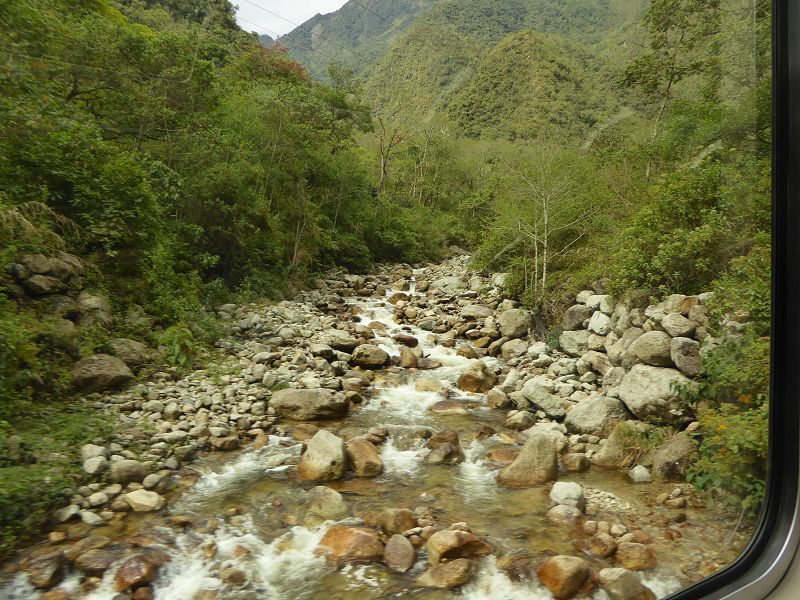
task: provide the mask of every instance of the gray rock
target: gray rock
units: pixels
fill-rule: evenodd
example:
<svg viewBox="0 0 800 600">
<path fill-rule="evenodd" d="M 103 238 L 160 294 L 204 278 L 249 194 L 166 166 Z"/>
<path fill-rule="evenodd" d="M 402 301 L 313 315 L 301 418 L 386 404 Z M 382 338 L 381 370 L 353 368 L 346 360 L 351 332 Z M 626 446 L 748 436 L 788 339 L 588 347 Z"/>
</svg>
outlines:
<svg viewBox="0 0 800 600">
<path fill-rule="evenodd" d="M 498 483 L 506 487 L 516 488 L 537 486 L 556 479 L 558 475 L 558 463 L 556 451 L 552 438 L 544 432 L 534 432 L 529 438 L 515 460 L 498 474 L 497 479 Z"/>
<path fill-rule="evenodd" d="M 330 346 L 326 344 L 310 344 L 309 349 L 313 356 L 321 357 L 329 361 L 335 360 L 337 358 L 335 350 Z"/>
<path fill-rule="evenodd" d="M 688 469 L 692 463 L 697 451 L 697 443 L 685 432 L 680 432 L 660 445 L 656 450 L 653 456 L 653 474 L 657 480 L 669 482 L 681 482 L 685 480 Z"/>
<path fill-rule="evenodd" d="M 325 486 L 317 486 L 310 491 L 310 503 L 307 511 L 305 520 L 310 524 L 318 524 L 325 521 L 332 520 L 339 520 L 345 517 L 350 513 L 346 502 L 340 493 Z"/>
<path fill-rule="evenodd" d="M 433 290 L 452 291 L 460 290 L 466 288 L 467 282 L 461 277 L 451 276 L 438 279 L 432 282 L 429 289 Z"/>
<path fill-rule="evenodd" d="M 600 310 L 593 313 L 588 326 L 588 330 L 600 336 L 606 336 L 611 330 L 611 318 Z"/>
<path fill-rule="evenodd" d="M 38 274 L 36 274 L 21 283 L 27 293 L 31 296 L 42 296 L 55 294 L 66 289 L 64 282 L 54 277 Z"/>
<path fill-rule="evenodd" d="M 297 421 L 334 419 L 346 416 L 348 409 L 348 402 L 340 397 L 335 395 L 328 389 L 321 388 L 319 389 L 285 389 L 273 393 L 269 405 L 279 417 Z"/>
<path fill-rule="evenodd" d="M 508 360 L 522 356 L 527 352 L 528 344 L 524 341 L 520 339 L 511 339 L 503 344 L 501 347 L 501 355 L 503 359 Z"/>
<path fill-rule="evenodd" d="M 661 326 L 667 334 L 673 337 L 691 337 L 695 330 L 695 324 L 690 320 L 679 313 L 669 313 L 661 320 Z"/>
<path fill-rule="evenodd" d="M 603 468 L 612 469 L 622 467 L 624 462 L 628 457 L 632 437 L 637 436 L 644 435 L 653 428 L 648 424 L 635 421 L 625 421 L 627 422 L 618 423 L 604 444 L 597 452 L 592 455 L 590 459 L 592 463 Z"/>
<path fill-rule="evenodd" d="M 139 461 L 127 459 L 111 462 L 110 471 L 110 477 L 112 482 L 122 484 L 142 482 L 147 475 L 147 469 Z"/>
<path fill-rule="evenodd" d="M 578 508 L 562 504 L 560 504 L 547 511 L 545 515 L 546 519 L 556 524 L 562 525 L 573 526 L 577 524 L 580 520 L 582 513 Z"/>
<path fill-rule="evenodd" d="M 576 368 L 579 375 L 583 375 L 589 372 L 593 372 L 603 376 L 609 372 L 613 367 L 610 360 L 607 355 L 601 352 L 590 350 L 581 356 L 576 363 Z"/>
<path fill-rule="evenodd" d="M 133 374 L 128 366 L 121 359 L 105 354 L 95 354 L 82 359 L 73 366 L 70 372 L 73 384 L 80 390 L 88 392 L 99 392 L 117 388 L 128 382 L 133 378 Z"/>
<path fill-rule="evenodd" d="M 140 489 L 123 495 L 122 497 L 134 512 L 151 512 L 160 510 L 166 505 L 166 499 L 156 492 Z"/>
<path fill-rule="evenodd" d="M 592 310 L 583 304 L 577 304 L 566 310 L 562 319 L 562 329 L 565 331 L 577 330 L 583 328 L 583 323 L 592 316 Z"/>
<path fill-rule="evenodd" d="M 489 317 L 493 314 L 492 310 L 485 306 L 475 304 L 464 307 L 459 314 L 464 320 L 472 320 L 483 319 Z"/>
<path fill-rule="evenodd" d="M 629 328 L 623 332 L 622 336 L 618 340 L 607 347 L 607 354 L 613 365 L 629 368 L 640 361 L 635 355 L 629 352 L 630 347 L 636 339 L 645 333 L 643 329 L 637 328 Z"/>
<path fill-rule="evenodd" d="M 566 416 L 564 424 L 569 432 L 579 434 L 597 435 L 603 438 L 607 437 L 619 423 L 628 420 L 631 416 L 625 405 L 620 400 L 604 396 L 593 396 L 580 401 Z"/>
<path fill-rule="evenodd" d="M 104 469 L 108 462 L 108 460 L 103 456 L 95 456 L 84 461 L 83 465 L 83 469 L 87 474 L 91 475 L 95 475 L 99 473 Z"/>
<path fill-rule="evenodd" d="M 503 426 L 510 429 L 520 431 L 527 429 L 534 425 L 537 420 L 535 415 L 532 412 L 524 411 L 518 411 L 506 419 Z"/>
<path fill-rule="evenodd" d="M 355 348 L 350 359 L 350 364 L 356 366 L 366 369 L 379 369 L 386 365 L 389 360 L 389 355 L 379 347 L 371 344 L 364 344 Z"/>
<path fill-rule="evenodd" d="M 112 311 L 111 306 L 107 299 L 102 296 L 84 290 L 78 295 L 77 300 L 81 313 L 79 320 L 79 324 L 83 326 L 90 326 L 95 324 L 104 325 L 109 325 L 112 321 Z"/>
<path fill-rule="evenodd" d="M 668 367 L 673 366 L 670 349 L 671 345 L 671 337 L 667 333 L 660 331 L 651 331 L 645 333 L 637 338 L 630 346 L 630 351 L 634 353 L 639 360 L 648 365 L 660 367 Z"/>
<path fill-rule="evenodd" d="M 586 503 L 583 491 L 583 487 L 579 484 L 575 482 L 556 482 L 553 486 L 550 493 L 550 499 L 557 504 L 561 505 L 565 505 L 576 508 L 584 512 Z"/>
<path fill-rule="evenodd" d="M 520 309 L 510 309 L 502 312 L 497 318 L 497 322 L 502 336 L 510 338 L 519 338 L 527 335 L 530 324 L 531 315 L 528 311 Z"/>
<path fill-rule="evenodd" d="M 151 356 L 150 351 L 146 345 L 140 342 L 126 338 L 117 338 L 110 343 L 115 356 L 122 360 L 126 364 L 134 367 L 141 366 L 147 363 L 151 360 Z"/>
<path fill-rule="evenodd" d="M 582 330 L 580 331 L 564 331 L 559 338 L 559 345 L 564 352 L 572 356 L 577 357 L 587 351 L 588 347 L 588 341 L 589 331 Z"/>
<path fill-rule="evenodd" d="M 688 337 L 675 337 L 671 340 L 670 353 L 671 359 L 679 370 L 688 377 L 697 377 L 702 371 L 702 361 L 700 349 L 700 343 Z"/>
<path fill-rule="evenodd" d="M 303 454 L 297 467 L 297 477 L 303 480 L 314 481 L 332 481 L 344 477 L 347 461 L 344 441 L 340 438 L 325 430 L 319 430 L 308 442 L 306 450 Z"/>
<path fill-rule="evenodd" d="M 103 457 L 107 457 L 108 451 L 105 447 L 97 445 L 91 444 L 86 444 L 81 447 L 81 457 L 85 460 L 101 456 Z"/>
<path fill-rule="evenodd" d="M 624 568 L 604 568 L 599 573 L 599 578 L 601 587 L 609 596 L 613 600 L 656 600 L 656 595 L 648 588 L 644 586 L 634 573 Z"/>
<path fill-rule="evenodd" d="M 561 399 L 557 396 L 548 392 L 541 384 L 534 380 L 530 380 L 526 382 L 521 391 L 522 395 L 529 403 L 545 412 L 550 418 L 557 419 L 564 419 L 565 413 Z"/>
<path fill-rule="evenodd" d="M 642 465 L 637 465 L 631 469 L 630 468 L 628 475 L 632 482 L 637 483 L 649 483 L 652 481 L 652 477 L 648 469 Z"/>
<path fill-rule="evenodd" d="M 618 390 L 620 398 L 634 415 L 641 420 L 658 424 L 681 424 L 691 420 L 693 415 L 687 400 L 680 398 L 674 390 L 675 386 L 690 385 L 690 380 L 677 370 L 639 364 L 633 367 L 625 376 Z"/>
<path fill-rule="evenodd" d="M 405 536 L 398 534 L 394 534 L 388 541 L 384 549 L 384 562 L 392 571 L 403 573 L 409 570 L 413 567 L 416 559 L 416 550 L 410 541 Z"/>
</svg>

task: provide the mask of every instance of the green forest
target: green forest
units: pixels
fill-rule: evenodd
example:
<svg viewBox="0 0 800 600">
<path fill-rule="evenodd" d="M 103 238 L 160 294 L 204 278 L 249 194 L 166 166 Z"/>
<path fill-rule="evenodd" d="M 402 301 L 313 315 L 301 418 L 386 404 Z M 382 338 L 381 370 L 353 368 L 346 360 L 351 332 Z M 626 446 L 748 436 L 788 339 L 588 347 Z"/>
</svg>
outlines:
<svg viewBox="0 0 800 600">
<path fill-rule="evenodd" d="M 368 36 L 350 17 L 324 21 L 323 35 L 338 42 L 315 53 L 302 29 L 271 45 L 239 27 L 229 0 L 9 0 L 0 4 L 0 350 L 0 514 L 21 503 L 30 510 L 25 525 L 36 526 L 78 477 L 79 457 L 43 458 L 106 434 L 111 425 L 82 401 L 70 384 L 69 369 L 80 356 L 109 350 L 112 338 L 130 338 L 162 350 L 163 364 L 178 372 L 201 366 L 220 335 L 213 309 L 223 303 L 286 299 L 332 267 L 366 274 L 374 263 L 420 263 L 450 256 L 454 246 L 470 251 L 475 268 L 508 273 L 505 292 L 533 312 L 538 339 L 558 339 L 561 315 L 579 291 L 602 279 L 619 298 L 641 289 L 652 297 L 713 292 L 714 337 L 733 321 L 739 335 L 706 347 L 699 387 L 689 390 L 705 433 L 690 479 L 700 491 L 726 490 L 744 510 L 756 511 L 763 489 L 769 371 L 772 92 L 770 2 L 735 0 L 573 0 L 391 2 L 397 14 L 369 12 Z M 62 306 L 28 300 L 9 266 L 19 255 L 79 256 L 87 288 L 108 300 L 116 317 L 73 327 Z M 0 552 L 13 546 L 26 527 L 0 516 Z"/>
</svg>

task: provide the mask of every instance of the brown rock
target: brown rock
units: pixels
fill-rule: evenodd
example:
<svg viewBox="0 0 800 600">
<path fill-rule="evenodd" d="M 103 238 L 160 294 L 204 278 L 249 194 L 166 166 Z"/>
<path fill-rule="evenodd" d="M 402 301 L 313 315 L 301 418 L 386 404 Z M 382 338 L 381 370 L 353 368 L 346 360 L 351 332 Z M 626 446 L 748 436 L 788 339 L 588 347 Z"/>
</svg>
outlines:
<svg viewBox="0 0 800 600">
<path fill-rule="evenodd" d="M 124 591 L 130 589 L 139 587 L 154 581 L 157 574 L 157 567 L 143 555 L 136 555 L 126 560 L 118 569 L 114 577 L 114 587 L 116 591 Z"/>
<path fill-rule="evenodd" d="M 465 415 L 469 413 L 462 403 L 454 400 L 441 400 L 430 407 L 431 412 L 442 415 Z"/>
<path fill-rule="evenodd" d="M 651 548 L 643 544 L 632 542 L 623 542 L 618 545 L 616 553 L 616 557 L 622 566 L 630 570 L 636 571 L 649 569 L 655 567 L 657 563 L 655 554 Z"/>
<path fill-rule="evenodd" d="M 107 548 L 90 550 L 79 556 L 75 561 L 75 566 L 81 571 L 90 576 L 102 576 L 109 567 L 122 557 L 121 551 Z"/>
<path fill-rule="evenodd" d="M 308 443 L 305 451 L 302 456 L 296 472 L 300 479 L 312 481 L 332 481 L 344 477 L 347 461 L 344 442 L 337 436 L 325 430 L 319 430 Z"/>
<path fill-rule="evenodd" d="M 464 391 L 475 393 L 483 393 L 487 392 L 494 387 L 497 377 L 493 371 L 482 361 L 478 361 L 462 373 L 459 377 L 457 383 L 458 388 Z"/>
<path fill-rule="evenodd" d="M 515 461 L 499 473 L 496 481 L 503 486 L 515 488 L 536 486 L 557 479 L 558 471 L 558 464 L 556 451 L 551 437 L 544 433 L 538 432 L 531 435 Z"/>
<path fill-rule="evenodd" d="M 221 571 L 220 575 L 222 580 L 226 585 L 237 586 L 237 587 L 245 585 L 247 582 L 247 575 L 243 570 L 229 567 Z"/>
<path fill-rule="evenodd" d="M 131 600 L 153 600 L 154 594 L 152 587 L 148 586 L 137 588 L 131 596 Z"/>
<path fill-rule="evenodd" d="M 453 430 L 446 430 L 437 433 L 430 438 L 425 445 L 432 450 L 424 459 L 425 463 L 434 464 L 444 463 L 447 464 L 454 464 L 462 462 L 465 457 L 460 445 L 459 437 L 457 432 Z"/>
<path fill-rule="evenodd" d="M 639 579 L 629 570 L 622 568 L 609 568 L 603 569 L 599 572 L 599 579 L 601 587 L 608 593 L 612 600 L 656 600 L 656 595 L 641 583 Z"/>
<path fill-rule="evenodd" d="M 444 560 L 490 555 L 493 549 L 489 544 L 481 540 L 473 534 L 465 531 L 455 530 L 443 530 L 432 535 L 427 541 L 428 559 L 433 566 Z"/>
<path fill-rule="evenodd" d="M 356 438 L 346 443 L 346 452 L 351 466 L 355 474 L 360 477 L 375 477 L 379 475 L 383 472 L 383 463 L 377 448 L 370 442 L 363 438 Z"/>
<path fill-rule="evenodd" d="M 402 533 L 417 526 L 417 518 L 411 510 L 403 508 L 387 508 L 380 512 L 379 523 L 384 532 L 390 535 Z"/>
<path fill-rule="evenodd" d="M 319 544 L 319 549 L 330 563 L 338 568 L 345 564 L 367 562 L 382 559 L 384 552 L 384 547 L 377 532 L 371 529 L 359 527 L 339 526 L 333 526 L 325 534 Z"/>
<path fill-rule="evenodd" d="M 396 534 L 390 538 L 385 547 L 383 561 L 392 570 L 398 572 L 403 573 L 409 570 L 413 566 L 416 559 L 416 550 L 411 541 L 402 535 Z"/>
<path fill-rule="evenodd" d="M 45 593 L 40 596 L 38 600 L 70 600 L 70 594 L 66 590 L 60 589 L 55 589 L 57 590 L 52 590 Z"/>
<path fill-rule="evenodd" d="M 512 464 L 519 454 L 519 450 L 511 447 L 502 447 L 500 448 L 496 448 L 492 450 L 485 455 L 484 459 L 491 462 L 505 466 Z"/>
<path fill-rule="evenodd" d="M 415 581 L 418 586 L 444 589 L 457 587 L 466 583 L 473 577 L 475 570 L 473 562 L 469 559 L 461 558 L 449 562 L 436 565 L 431 567 Z"/>
<path fill-rule="evenodd" d="M 537 570 L 537 574 L 542 584 L 546 586 L 557 599 L 567 599 L 572 597 L 584 588 L 590 577 L 590 567 L 582 558 L 560 555 L 547 558 Z"/>
<path fill-rule="evenodd" d="M 615 553 L 617 549 L 617 542 L 610 534 L 601 532 L 592 537 L 589 541 L 588 545 L 590 552 L 597 556 L 604 558 L 608 557 Z"/>
<path fill-rule="evenodd" d="M 105 536 L 91 535 L 77 542 L 66 551 L 66 558 L 71 561 L 75 561 L 79 556 L 90 550 L 102 548 L 108 545 L 112 541 Z"/>
<path fill-rule="evenodd" d="M 585 453 L 569 453 L 562 455 L 561 460 L 564 469 L 571 472 L 580 472 L 588 470 L 591 464 Z"/>
<path fill-rule="evenodd" d="M 25 563 L 22 568 L 27 574 L 30 582 L 34 587 L 41 589 L 46 589 L 55 586 L 63 580 L 65 571 L 66 561 L 64 554 L 61 550 L 55 550 L 32 558 Z"/>
</svg>

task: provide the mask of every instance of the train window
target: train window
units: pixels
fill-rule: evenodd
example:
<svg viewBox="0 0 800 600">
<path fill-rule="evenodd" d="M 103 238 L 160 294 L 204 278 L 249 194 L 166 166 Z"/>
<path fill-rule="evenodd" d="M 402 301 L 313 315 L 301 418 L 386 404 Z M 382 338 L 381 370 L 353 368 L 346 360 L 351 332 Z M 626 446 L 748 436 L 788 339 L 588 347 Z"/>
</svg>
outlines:
<svg viewBox="0 0 800 600">
<path fill-rule="evenodd" d="M 788 199 L 800 171 L 788 142 L 798 129 L 789 108 L 797 103 L 788 2 L 764 0 L 304 0 L 4 0 L 0 10 L 0 597 L 15 600 L 183 600 L 420 598 L 477 600 L 763 598 L 779 580 L 794 549 L 800 426 L 797 403 L 788 400 L 794 366 L 788 345 L 800 296 L 789 276 L 798 241 Z"/>
</svg>

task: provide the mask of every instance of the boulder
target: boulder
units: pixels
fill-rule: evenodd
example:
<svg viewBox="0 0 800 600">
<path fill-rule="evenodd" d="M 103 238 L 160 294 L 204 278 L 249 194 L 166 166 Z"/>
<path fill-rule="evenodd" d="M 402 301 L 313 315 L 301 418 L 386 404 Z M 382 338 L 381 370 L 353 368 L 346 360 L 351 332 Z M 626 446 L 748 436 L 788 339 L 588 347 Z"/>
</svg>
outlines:
<svg viewBox="0 0 800 600">
<path fill-rule="evenodd" d="M 482 361 L 478 361 L 473 364 L 458 377 L 457 386 L 461 390 L 473 393 L 484 393 L 490 390 L 494 385 L 497 380 L 496 374 Z"/>
<path fill-rule="evenodd" d="M 455 291 L 463 289 L 466 287 L 466 281 L 461 277 L 453 276 L 437 279 L 430 283 L 429 289 L 434 290 L 451 291 Z"/>
<path fill-rule="evenodd" d="M 610 294 L 593 294 L 586 299 L 586 306 L 590 309 L 596 311 L 600 311 L 608 315 L 612 314 L 614 307 L 613 300 Z"/>
<path fill-rule="evenodd" d="M 521 357 L 521 356 L 525 355 L 528 349 L 528 345 L 524 340 L 517 338 L 505 342 L 501 347 L 500 352 L 503 359 L 508 360 Z"/>
<path fill-rule="evenodd" d="M 417 354 L 412 348 L 408 347 L 403 347 L 400 351 L 400 361 L 399 366 L 406 369 L 417 368 L 419 365 L 419 361 L 420 359 Z"/>
<path fill-rule="evenodd" d="M 577 304 L 566 310 L 562 319 L 562 329 L 565 331 L 583 329 L 583 323 L 592 317 L 593 311 L 583 304 Z"/>
<path fill-rule="evenodd" d="M 39 589 L 46 589 L 58 584 L 64 579 L 65 571 L 67 562 L 63 552 L 59 550 L 48 552 L 30 559 L 23 564 L 22 569 L 28 576 L 30 584 Z"/>
<path fill-rule="evenodd" d="M 588 330 L 593 333 L 600 336 L 606 336 L 611 330 L 611 317 L 600 311 L 593 312 L 593 314 L 588 325 Z"/>
<path fill-rule="evenodd" d="M 309 441 L 297 467 L 297 477 L 303 480 L 316 481 L 332 481 L 344 477 L 347 462 L 345 451 L 345 445 L 342 439 L 325 430 L 320 430 Z"/>
<path fill-rule="evenodd" d="M 336 360 L 337 357 L 336 352 L 332 347 L 326 344 L 321 344 L 318 343 L 309 345 L 309 350 L 313 356 L 322 358 L 326 360 L 331 361 Z"/>
<path fill-rule="evenodd" d="M 675 365 L 682 373 L 688 377 L 696 377 L 702 372 L 702 361 L 700 349 L 700 343 L 688 337 L 675 337 L 671 340 L 670 351 L 670 355 L 672 360 Z"/>
<path fill-rule="evenodd" d="M 528 411 L 522 410 L 524 411 L 518 411 L 512 415 L 508 416 L 506 420 L 504 421 L 503 426 L 509 429 L 520 431 L 526 430 L 535 424 L 537 420 L 537 416 Z"/>
<path fill-rule="evenodd" d="M 493 315 L 493 310 L 485 306 L 474 304 L 473 305 L 469 305 L 463 308 L 460 313 L 461 318 L 465 320 L 471 320 L 484 319 Z"/>
<path fill-rule="evenodd" d="M 682 424 L 692 419 L 692 412 L 687 400 L 681 399 L 674 390 L 675 386 L 689 385 L 690 380 L 677 370 L 640 364 L 634 366 L 625 376 L 618 390 L 619 397 L 636 417 L 644 421 L 659 424 Z"/>
<path fill-rule="evenodd" d="M 603 558 L 609 557 L 615 553 L 617 549 L 617 543 L 615 538 L 608 533 L 600 532 L 590 538 L 588 542 L 588 548 L 590 552 L 596 556 Z"/>
<path fill-rule="evenodd" d="M 129 367 L 119 358 L 104 354 L 94 354 L 86 357 L 77 362 L 70 371 L 72 382 L 75 387 L 85 392 L 100 392 L 112 389 L 118 388 L 132 379 L 133 374 Z"/>
<path fill-rule="evenodd" d="M 418 578 L 415 583 L 421 587 L 426 587 L 444 589 L 450 589 L 458 587 L 470 581 L 475 573 L 475 567 L 473 561 L 463 558 L 444 563 L 435 565 L 430 568 Z"/>
<path fill-rule="evenodd" d="M 371 442 L 364 438 L 355 438 L 346 443 L 346 450 L 349 461 L 353 471 L 359 477 L 375 477 L 379 475 L 383 472 L 383 462 L 377 449 Z"/>
<path fill-rule="evenodd" d="M 661 326 L 667 334 L 673 337 L 687 337 L 691 338 L 694 333 L 696 327 L 694 323 L 680 313 L 669 313 L 661 321 Z"/>
<path fill-rule="evenodd" d="M 669 367 L 673 365 L 670 349 L 671 347 L 671 337 L 666 333 L 662 331 L 651 331 L 643 334 L 636 339 L 630 346 L 629 351 L 645 364 L 660 367 Z"/>
<path fill-rule="evenodd" d="M 530 323 L 531 316 L 528 311 L 520 309 L 510 309 L 502 312 L 497 318 L 497 322 L 502 336 L 510 338 L 519 338 L 527 335 Z"/>
<path fill-rule="evenodd" d="M 395 534 L 387 541 L 384 551 L 383 561 L 390 570 L 401 573 L 407 572 L 414 564 L 416 560 L 416 550 L 411 542 L 404 536 L 399 534 Z"/>
<path fill-rule="evenodd" d="M 362 344 L 355 349 L 352 354 L 350 360 L 350 365 L 372 370 L 381 368 L 389 362 L 390 355 L 376 345 L 368 344 Z"/>
<path fill-rule="evenodd" d="M 103 325 L 110 325 L 112 321 L 112 309 L 108 300 L 102 296 L 85 290 L 80 293 L 76 299 L 81 312 L 79 322 L 80 326 Z"/>
<path fill-rule="evenodd" d="M 640 543 L 632 542 L 619 542 L 615 557 L 624 568 L 634 571 L 644 570 L 654 568 L 657 563 L 655 554 L 649 546 Z"/>
<path fill-rule="evenodd" d="M 21 283 L 28 295 L 36 297 L 55 294 L 65 290 L 67 286 L 60 279 L 47 275 L 35 274 Z"/>
<path fill-rule="evenodd" d="M 574 507 L 560 504 L 552 508 L 545 513 L 545 518 L 551 522 L 560 525 L 573 526 L 577 525 L 580 521 L 582 514 L 580 510 Z"/>
<path fill-rule="evenodd" d="M 313 524 L 330 520 L 338 520 L 347 516 L 349 511 L 348 507 L 341 494 L 333 489 L 323 486 L 317 486 L 309 492 L 311 500 L 306 515 L 306 521 Z"/>
<path fill-rule="evenodd" d="M 336 419 L 346 416 L 348 409 L 348 404 L 345 399 L 334 395 L 330 390 L 321 388 L 319 389 L 285 389 L 274 392 L 269 403 L 279 417 L 297 421 Z"/>
<path fill-rule="evenodd" d="M 492 551 L 492 546 L 481 540 L 472 533 L 458 530 L 445 530 L 434 533 L 428 540 L 426 546 L 428 553 L 428 560 L 432 566 L 444 561 L 449 561 L 460 558 L 465 558 L 490 555 Z"/>
<path fill-rule="evenodd" d="M 604 353 L 597 351 L 590 350 L 582 355 L 576 362 L 576 368 L 579 375 L 583 375 L 588 372 L 594 372 L 604 377 L 613 367 L 613 366 L 608 356 Z"/>
<path fill-rule="evenodd" d="M 604 468 L 611 469 L 622 467 L 628 457 L 632 437 L 644 435 L 653 427 L 647 424 L 636 421 L 626 421 L 616 425 L 614 429 L 604 445 L 595 453 L 591 457 L 591 462 L 596 465 Z"/>
<path fill-rule="evenodd" d="M 122 360 L 125 364 L 135 367 L 141 366 L 147 363 L 151 360 L 151 354 L 149 348 L 144 344 L 135 340 L 124 338 L 117 338 L 110 343 L 115 356 Z"/>
<path fill-rule="evenodd" d="M 379 521 L 381 529 L 388 535 L 399 534 L 409 530 L 417 526 L 417 519 L 414 513 L 410 509 L 402 508 L 384 508 L 379 515 Z"/>
<path fill-rule="evenodd" d="M 121 484 L 136 483 L 141 483 L 148 474 L 147 470 L 141 462 L 129 459 L 122 459 L 110 463 L 110 477 L 112 482 Z"/>
<path fill-rule="evenodd" d="M 119 592 L 139 587 L 151 583 L 156 579 L 157 571 L 157 565 L 147 557 L 143 555 L 136 555 L 126 560 L 117 570 L 114 576 L 114 589 Z"/>
<path fill-rule="evenodd" d="M 527 441 L 514 462 L 500 472 L 497 477 L 498 483 L 506 487 L 516 488 L 537 486 L 556 479 L 558 475 L 558 463 L 556 451 L 552 437 L 543 432 L 534 432 Z"/>
<path fill-rule="evenodd" d="M 359 341 L 344 331 L 335 329 L 330 329 L 324 342 L 335 350 L 348 353 L 353 352 L 359 345 Z"/>
<path fill-rule="evenodd" d="M 344 526 L 332 526 L 325 534 L 319 543 L 318 551 L 325 556 L 327 561 L 332 565 L 338 568 L 348 563 L 361 563 L 379 560 L 384 556 L 384 545 L 381 541 L 378 532 L 369 528 Z"/>
<path fill-rule="evenodd" d="M 681 482 L 685 480 L 688 469 L 692 463 L 697 451 L 697 443 L 685 432 L 680 432 L 664 442 L 657 448 L 653 456 L 653 474 L 657 480 L 669 482 Z"/>
<path fill-rule="evenodd" d="M 123 498 L 134 512 L 151 512 L 160 510 L 166 505 L 166 499 L 156 492 L 142 489 L 124 494 Z"/>
<path fill-rule="evenodd" d="M 536 380 L 531 379 L 526 382 L 521 391 L 523 398 L 528 402 L 537 408 L 545 412 L 547 416 L 553 419 L 563 419 L 566 414 L 563 407 L 561 398 L 550 393 Z"/>
<path fill-rule="evenodd" d="M 461 447 L 459 437 L 457 432 L 453 430 L 445 430 L 435 434 L 427 441 L 426 446 L 432 450 L 424 457 L 424 462 L 430 464 L 456 464 L 464 461 L 465 456 Z"/>
<path fill-rule="evenodd" d="M 629 470 L 628 476 L 633 483 L 649 483 L 652 481 L 652 477 L 648 469 L 642 465 L 637 465 Z"/>
<path fill-rule="evenodd" d="M 644 586 L 634 573 L 624 568 L 606 568 L 599 571 L 599 577 L 600 585 L 612 600 L 656 600 L 656 595 L 648 588 Z"/>
<path fill-rule="evenodd" d="M 588 330 L 583 330 L 579 331 L 564 331 L 559 338 L 559 346 L 565 353 L 575 357 L 577 357 L 587 351 L 588 347 L 588 338 L 590 334 Z"/>
<path fill-rule="evenodd" d="M 120 549 L 96 548 L 83 553 L 75 559 L 75 567 L 88 576 L 97 577 L 101 577 L 110 566 L 121 558 L 122 554 Z"/>
<path fill-rule="evenodd" d="M 587 562 L 579 557 L 560 555 L 546 558 L 537 570 L 537 575 L 542 584 L 550 590 L 554 597 L 560 600 L 565 600 L 573 597 L 583 590 L 589 581 L 591 571 Z"/>
<path fill-rule="evenodd" d="M 576 508 L 581 511 L 585 510 L 586 503 L 583 491 L 583 487 L 579 484 L 575 482 L 556 482 L 553 486 L 550 493 L 550 499 L 558 505 L 565 505 Z"/>
<path fill-rule="evenodd" d="M 569 433 L 595 435 L 605 438 L 610 434 L 618 423 L 628 420 L 631 416 L 625 405 L 618 399 L 605 396 L 591 396 L 577 403 L 566 416 L 564 423 Z"/>
</svg>

